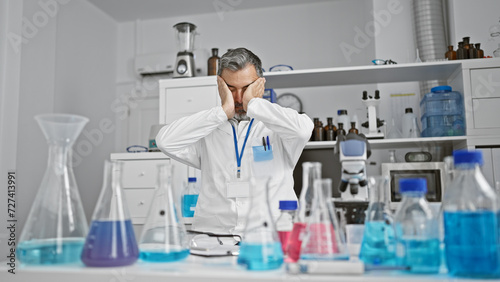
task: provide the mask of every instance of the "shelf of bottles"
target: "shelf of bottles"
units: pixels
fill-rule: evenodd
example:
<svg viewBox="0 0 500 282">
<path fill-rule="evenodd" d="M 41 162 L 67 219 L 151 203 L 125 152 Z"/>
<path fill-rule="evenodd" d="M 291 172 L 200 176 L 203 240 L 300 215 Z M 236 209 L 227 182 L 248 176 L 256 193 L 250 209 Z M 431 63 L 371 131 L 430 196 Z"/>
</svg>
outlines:
<svg viewBox="0 0 500 282">
<path fill-rule="evenodd" d="M 372 149 L 390 149 L 411 148 L 416 147 L 439 146 L 441 145 L 450 146 L 456 149 L 464 148 L 466 141 L 466 136 L 451 136 L 447 137 L 408 138 L 386 139 L 372 139 L 368 140 Z M 336 141 L 312 141 L 307 143 L 304 149 L 328 149 L 336 147 Z"/>
</svg>

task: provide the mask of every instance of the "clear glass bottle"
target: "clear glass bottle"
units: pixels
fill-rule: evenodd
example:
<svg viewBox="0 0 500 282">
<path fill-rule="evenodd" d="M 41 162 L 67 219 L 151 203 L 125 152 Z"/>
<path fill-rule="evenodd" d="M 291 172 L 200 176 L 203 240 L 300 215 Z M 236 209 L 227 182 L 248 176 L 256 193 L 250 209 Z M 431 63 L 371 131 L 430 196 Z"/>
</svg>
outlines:
<svg viewBox="0 0 500 282">
<path fill-rule="evenodd" d="M 392 213 L 389 207 L 389 196 L 387 192 L 388 188 L 388 177 L 379 176 L 377 177 L 369 177 L 368 181 L 369 189 L 368 189 L 370 198 L 369 205 L 366 211 L 365 226 L 359 257 L 366 264 L 374 267 L 379 266 L 396 266 L 395 241 L 393 219 Z"/>
<path fill-rule="evenodd" d="M 144 261 L 155 262 L 170 262 L 183 260 L 189 255 L 189 251 L 187 235 L 185 228 L 178 215 L 180 214 L 174 199 L 174 194 L 172 184 L 172 168 L 170 164 L 158 164 L 158 179 L 152 203 L 147 216 L 146 222 L 144 225 L 139 244 L 140 253 L 139 258 Z"/>
<path fill-rule="evenodd" d="M 17 257 L 23 264 L 42 265 L 59 264 L 79 262 L 84 243 L 88 230 L 88 226 L 71 164 L 71 148 L 87 122 L 88 118 L 81 116 L 65 114 L 44 114 L 35 117 L 49 145 L 49 153 L 47 167 L 43 178 L 18 242 Z"/>
<path fill-rule="evenodd" d="M 280 215 L 276 221 L 276 227 L 281 244 L 284 255 L 286 256 L 286 252 L 289 238 L 293 228 L 294 220 L 297 208 L 297 201 L 293 200 L 284 200 L 279 202 L 279 208 L 281 212 Z"/>
<path fill-rule="evenodd" d="M 82 261 L 85 265 L 95 267 L 110 267 L 132 265 L 138 258 L 139 252 L 133 227 L 128 209 L 128 205 L 121 184 L 123 168 L 123 162 L 111 162 L 106 160 L 104 168 L 104 176 L 103 185 L 93 215 L 90 227 L 81 256 Z"/>
<path fill-rule="evenodd" d="M 444 237 L 445 255 L 448 273 L 454 276 L 486 278 L 500 276 L 500 266 L 498 216 L 498 199 L 493 190 L 485 179 L 480 170 L 483 160 L 481 151 L 472 151 L 461 150 L 453 152 L 455 172 L 452 183 L 447 189 L 443 202 Z"/>
<path fill-rule="evenodd" d="M 325 136 L 325 140 L 328 141 L 334 141 L 336 138 L 336 132 L 337 128 L 336 127 L 333 123 L 333 119 L 332 117 L 328 117 L 327 120 L 327 124 L 324 128 Z"/>
<path fill-rule="evenodd" d="M 298 207 L 292 232 L 289 239 L 288 248 L 287 246 L 288 261 L 293 262 L 298 262 L 300 255 L 302 240 L 302 234 L 306 224 L 306 219 L 310 216 L 314 191 L 314 181 L 317 179 L 321 179 L 321 170 L 322 164 L 318 162 L 304 162 L 302 165 L 302 187 L 299 200 L 299 207 Z"/>
<path fill-rule="evenodd" d="M 405 138 L 410 138 L 412 133 L 413 121 L 415 118 L 416 120 L 416 116 L 413 112 L 413 109 L 410 107 L 405 109 L 405 113 L 402 118 L 402 137 Z"/>
<path fill-rule="evenodd" d="M 402 198 L 401 202 L 395 214 L 394 218 L 397 242 L 396 253 L 398 265 L 408 267 L 409 272 L 420 273 L 438 273 L 441 262 L 440 244 L 438 236 L 438 229 L 436 220 L 425 197 L 427 190 L 427 182 L 425 178 L 408 178 L 399 180 L 399 187 Z"/>
<path fill-rule="evenodd" d="M 300 260 L 349 260 L 349 252 L 346 245 L 345 236 L 340 228 L 331 198 L 332 190 L 332 183 L 331 179 L 316 179 L 314 182 L 314 192 L 310 216 L 306 220 L 306 226 L 304 230 L 303 240 L 301 248 Z"/>
<path fill-rule="evenodd" d="M 283 263 L 284 257 L 280 241 L 271 212 L 268 198 L 270 177 L 251 178 L 251 192 L 250 207 L 247 214 L 245 230 L 240 247 L 239 255 L 237 260 L 238 264 L 243 266 L 248 270 L 270 270 L 280 268 Z"/>
<path fill-rule="evenodd" d="M 212 55 L 208 60 L 208 65 L 207 70 L 208 76 L 217 75 L 219 64 L 220 58 L 218 55 L 218 48 L 212 48 Z"/>
<path fill-rule="evenodd" d="M 199 194 L 199 190 L 197 186 L 197 181 L 196 177 L 189 177 L 188 179 L 188 183 L 182 195 L 182 216 L 185 217 L 193 217 Z"/>
</svg>

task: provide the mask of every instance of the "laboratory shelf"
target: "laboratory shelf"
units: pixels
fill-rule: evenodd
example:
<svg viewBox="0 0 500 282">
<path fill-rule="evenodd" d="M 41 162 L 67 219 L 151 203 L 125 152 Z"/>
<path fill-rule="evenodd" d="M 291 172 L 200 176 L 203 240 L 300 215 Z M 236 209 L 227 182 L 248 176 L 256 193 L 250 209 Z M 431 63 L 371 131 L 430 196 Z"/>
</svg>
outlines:
<svg viewBox="0 0 500 282">
<path fill-rule="evenodd" d="M 408 148 L 421 147 L 441 145 L 448 145 L 458 149 L 466 146 L 467 136 L 450 136 L 448 137 L 432 137 L 410 138 L 386 139 L 373 139 L 367 140 L 370 144 L 371 149 L 397 149 Z M 334 148 L 336 145 L 336 141 L 312 141 L 307 143 L 304 149 L 325 149 Z"/>
<path fill-rule="evenodd" d="M 416 63 L 386 65 L 376 65 L 345 67 L 311 69 L 276 72 L 268 72 L 264 73 L 267 88 L 291 88 L 302 87 L 325 86 L 347 85 L 381 83 L 404 82 L 415 81 L 438 80 L 447 80 L 461 70 L 462 66 L 462 61 L 440 61 L 436 62 Z"/>
</svg>

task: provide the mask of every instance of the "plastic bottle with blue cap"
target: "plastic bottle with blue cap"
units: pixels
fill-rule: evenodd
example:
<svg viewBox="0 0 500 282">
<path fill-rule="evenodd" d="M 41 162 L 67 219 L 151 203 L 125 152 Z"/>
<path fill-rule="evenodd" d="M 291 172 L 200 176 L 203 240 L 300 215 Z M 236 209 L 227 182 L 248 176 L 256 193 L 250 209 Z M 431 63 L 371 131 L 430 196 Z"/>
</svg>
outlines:
<svg viewBox="0 0 500 282">
<path fill-rule="evenodd" d="M 188 183 L 183 193 L 182 198 L 182 216 L 185 217 L 193 217 L 199 194 L 199 190 L 197 186 L 197 178 L 195 177 L 189 177 L 188 179 Z"/>
<path fill-rule="evenodd" d="M 293 200 L 283 200 L 279 202 L 279 208 L 281 212 L 276 222 L 276 227 L 281 244 L 284 255 L 286 256 L 286 251 L 288 240 L 293 229 L 294 219 L 295 219 L 295 215 L 297 208 L 297 201 Z"/>
<path fill-rule="evenodd" d="M 407 178 L 399 180 L 399 190 L 402 196 L 402 200 L 395 214 L 395 226 L 397 242 L 396 253 L 398 264 L 407 268 L 410 272 L 419 273 L 438 273 L 441 264 L 439 235 L 437 227 L 437 222 L 425 197 L 427 190 L 427 182 L 425 178 Z"/>
<path fill-rule="evenodd" d="M 480 168 L 483 163 L 482 153 L 478 151 L 471 151 L 462 150 L 453 152 L 455 172 L 452 183 L 446 188 L 443 203 L 443 208 L 445 259 L 449 274 L 453 276 L 479 278 L 500 278 L 500 253 L 498 215 L 498 200 L 495 192 L 485 179 Z"/>
</svg>

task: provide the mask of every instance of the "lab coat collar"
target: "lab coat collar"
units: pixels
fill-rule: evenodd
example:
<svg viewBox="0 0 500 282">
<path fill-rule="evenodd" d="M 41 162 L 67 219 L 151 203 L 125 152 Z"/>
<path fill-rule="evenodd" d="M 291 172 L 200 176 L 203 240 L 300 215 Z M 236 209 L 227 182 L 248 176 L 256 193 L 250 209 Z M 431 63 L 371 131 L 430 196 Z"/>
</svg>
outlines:
<svg viewBox="0 0 500 282">
<path fill-rule="evenodd" d="M 233 119 L 229 119 L 228 122 L 225 122 L 217 128 L 217 129 L 222 131 L 229 135 L 233 136 L 232 128 L 230 127 L 235 126 L 236 130 L 240 125 L 245 127 L 249 125 L 250 119 L 248 120 L 244 120 L 240 122 L 239 123 L 236 119 L 232 118 Z M 238 129 L 237 132 L 239 131 Z"/>
</svg>

